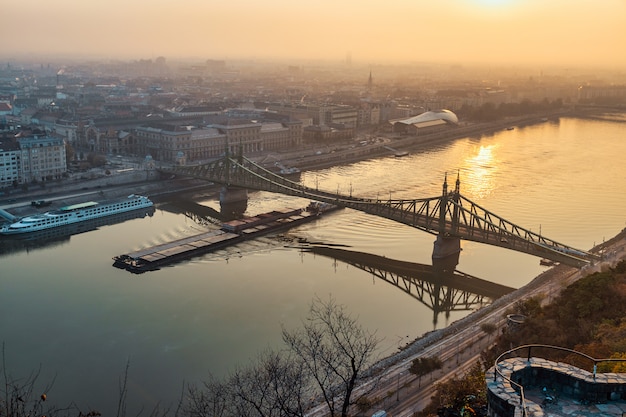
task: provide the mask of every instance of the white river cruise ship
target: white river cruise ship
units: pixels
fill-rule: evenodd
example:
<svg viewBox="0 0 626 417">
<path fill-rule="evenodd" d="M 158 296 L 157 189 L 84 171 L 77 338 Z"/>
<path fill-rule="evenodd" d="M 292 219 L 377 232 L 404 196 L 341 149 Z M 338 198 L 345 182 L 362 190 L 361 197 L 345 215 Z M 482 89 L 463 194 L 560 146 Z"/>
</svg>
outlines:
<svg viewBox="0 0 626 417">
<path fill-rule="evenodd" d="M 99 202 L 92 201 L 66 206 L 56 210 L 52 210 L 45 213 L 22 218 L 15 222 L 0 228 L 0 234 L 9 235 L 28 233 L 67 225 L 130 211 L 145 208 L 152 207 L 153 203 L 150 199 L 144 196 L 134 195 L 130 195 L 123 199 Z"/>
</svg>

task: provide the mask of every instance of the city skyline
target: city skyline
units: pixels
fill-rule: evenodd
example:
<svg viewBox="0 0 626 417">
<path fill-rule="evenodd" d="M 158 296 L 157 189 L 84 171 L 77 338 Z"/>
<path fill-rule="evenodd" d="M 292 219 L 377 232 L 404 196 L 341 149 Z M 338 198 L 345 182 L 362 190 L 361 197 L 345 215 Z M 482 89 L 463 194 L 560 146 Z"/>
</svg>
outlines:
<svg viewBox="0 0 626 417">
<path fill-rule="evenodd" d="M 44 57 L 130 59 L 153 59 L 160 56 L 175 59 L 325 60 L 339 62 L 350 60 L 356 63 L 437 62 L 456 64 L 482 64 L 602 67 L 616 68 L 626 66 L 626 57 L 618 51 L 626 41 L 623 23 L 626 12 L 626 0 L 606 0 L 599 4 L 581 0 L 544 2 L 537 0 L 451 0 L 432 2 L 393 0 L 384 4 L 372 1 L 308 2 L 236 0 L 225 2 L 194 0 L 178 3 L 167 0 L 116 0 L 85 2 L 77 0 L 60 0 L 51 3 L 34 0 L 23 0 L 4 7 L 6 17 L 0 40 L 1 57 L 5 60 Z"/>
</svg>

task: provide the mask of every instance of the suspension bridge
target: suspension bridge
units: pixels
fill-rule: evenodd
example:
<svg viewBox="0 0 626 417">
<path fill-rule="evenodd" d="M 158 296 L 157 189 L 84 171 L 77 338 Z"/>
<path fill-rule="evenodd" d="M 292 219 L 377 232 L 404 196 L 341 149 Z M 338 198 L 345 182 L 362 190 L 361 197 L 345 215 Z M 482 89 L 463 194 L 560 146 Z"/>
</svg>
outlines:
<svg viewBox="0 0 626 417">
<path fill-rule="evenodd" d="M 454 188 L 449 190 L 446 176 L 441 195 L 434 197 L 411 199 L 381 199 L 361 198 L 350 195 L 343 195 L 305 186 L 261 167 L 242 155 L 232 156 L 227 152 L 224 157 L 206 164 L 178 166 L 158 169 L 166 174 L 196 178 L 220 184 L 230 189 L 234 188 L 260 190 L 310 199 L 360 211 L 399 222 L 437 236 L 432 258 L 443 258 L 460 251 L 460 240 L 464 240 L 482 243 L 518 251 L 575 267 L 580 267 L 601 260 L 599 255 L 558 242 L 513 223 L 480 206 L 462 195 L 460 191 L 460 180 L 458 176 Z"/>
</svg>

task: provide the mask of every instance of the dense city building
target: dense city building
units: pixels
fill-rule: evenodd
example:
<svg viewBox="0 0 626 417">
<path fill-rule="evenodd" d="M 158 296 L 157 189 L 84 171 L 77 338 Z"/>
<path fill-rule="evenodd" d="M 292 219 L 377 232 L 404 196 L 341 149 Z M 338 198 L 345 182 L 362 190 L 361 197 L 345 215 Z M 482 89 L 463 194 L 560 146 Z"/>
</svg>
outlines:
<svg viewBox="0 0 626 417">
<path fill-rule="evenodd" d="M 613 99 L 624 99 L 626 96 L 626 85 L 612 85 L 608 86 L 581 86 L 578 91 L 578 99 L 581 101 L 589 101 L 596 100 L 607 101 Z"/>
<path fill-rule="evenodd" d="M 42 137 L 32 136 L 34 137 L 18 138 L 21 154 L 21 182 L 23 183 L 48 181 L 61 178 L 63 174 L 67 171 L 66 152 L 64 141 L 62 138 L 49 136 Z"/>
<path fill-rule="evenodd" d="M 27 137 L 7 138 L 0 140 L 0 188 L 38 182 L 43 182 L 61 178 L 67 170 L 65 142 L 61 137 L 45 136 L 41 137 L 35 135 Z"/>
<path fill-rule="evenodd" d="M 20 152 L 19 143 L 12 139 L 0 139 L 0 188 L 3 188 L 18 184 L 20 180 Z"/>
<path fill-rule="evenodd" d="M 297 121 L 287 122 L 257 122 L 246 120 L 231 120 L 227 123 L 199 126 L 172 124 L 165 124 L 139 127 L 135 129 L 136 143 L 135 152 L 140 155 L 151 155 L 155 160 L 167 163 L 197 162 L 219 157 L 225 153 L 227 148 L 233 153 L 242 150 L 244 154 L 253 154 L 297 147 L 302 143 L 302 123 Z"/>
<path fill-rule="evenodd" d="M 624 96 L 624 79 L 618 74 L 595 74 L 588 80 L 570 71 L 544 71 L 538 76 L 504 70 L 500 71 L 438 66 L 405 68 L 379 66 L 374 69 L 351 67 L 348 74 L 344 68 L 287 64 L 282 68 L 242 65 L 234 62 L 211 59 L 196 63 L 171 63 L 161 56 L 154 60 L 140 60 L 132 63 L 108 62 L 74 64 L 18 65 L 8 64 L 0 70 L 0 131 L 11 132 L 34 128 L 64 139 L 76 152 L 69 154 L 72 159 L 94 153 L 108 157 L 119 155 L 143 158 L 150 154 L 156 161 L 167 163 L 192 163 L 220 157 L 228 146 L 232 152 L 235 147 L 248 155 L 299 148 L 305 143 L 359 140 L 359 136 L 380 130 L 400 135 L 420 135 L 449 128 L 457 122 L 445 117 L 425 120 L 447 108 L 465 121 L 473 109 L 500 109 L 516 103 L 529 110 L 528 102 L 542 103 L 548 100 L 560 100 L 564 104 L 617 101 Z M 46 169 L 26 175 L 29 179 L 59 175 Z"/>
<path fill-rule="evenodd" d="M 138 127 L 135 131 L 137 142 L 137 153 L 141 155 L 150 155 L 154 160 L 172 163 L 180 163 L 184 161 L 202 160 L 219 156 L 225 150 L 225 136 L 214 128 L 197 128 L 185 126 L 169 126 L 165 125 L 161 127 Z"/>
<path fill-rule="evenodd" d="M 272 103 L 267 107 L 271 110 L 297 118 L 303 117 L 312 119 L 312 125 L 327 125 L 325 126 L 340 125 L 349 128 L 357 128 L 359 117 L 359 111 L 354 107 L 347 105 L 311 104 L 279 103 Z M 370 115 L 370 121 L 372 116 Z"/>
</svg>

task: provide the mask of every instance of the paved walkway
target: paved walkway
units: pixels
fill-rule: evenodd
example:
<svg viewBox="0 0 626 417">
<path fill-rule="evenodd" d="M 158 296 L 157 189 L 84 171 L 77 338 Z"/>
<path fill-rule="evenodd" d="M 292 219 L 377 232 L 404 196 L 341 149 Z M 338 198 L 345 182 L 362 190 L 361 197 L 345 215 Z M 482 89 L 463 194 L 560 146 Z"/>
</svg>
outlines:
<svg viewBox="0 0 626 417">
<path fill-rule="evenodd" d="M 556 417 L 562 416 L 567 417 L 602 416 L 615 416 L 622 417 L 626 411 L 626 401 L 622 400 L 618 401 L 609 401 L 598 403 L 584 404 L 579 401 L 569 397 L 561 395 L 554 401 L 546 400 L 546 397 L 541 388 L 537 387 L 529 390 L 525 390 L 525 397 L 529 400 L 541 405 L 545 416 Z"/>
</svg>

